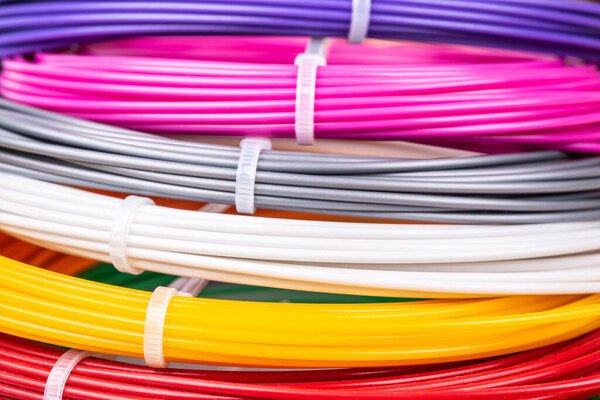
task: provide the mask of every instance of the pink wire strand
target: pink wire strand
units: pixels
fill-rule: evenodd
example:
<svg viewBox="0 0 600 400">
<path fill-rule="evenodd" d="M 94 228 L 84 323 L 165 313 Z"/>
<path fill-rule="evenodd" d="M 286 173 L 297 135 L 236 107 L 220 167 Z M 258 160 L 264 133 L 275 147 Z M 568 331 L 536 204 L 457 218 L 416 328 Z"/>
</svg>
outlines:
<svg viewBox="0 0 600 400">
<path fill-rule="evenodd" d="M 432 144 L 459 145 L 467 143 L 490 147 L 522 148 L 543 147 L 588 152 L 600 152 L 600 76 L 592 65 L 565 66 L 561 60 L 539 55 L 465 47 L 372 41 L 360 46 L 335 41 L 331 47 L 327 66 L 319 68 L 315 109 L 315 129 L 317 138 L 376 140 L 410 140 Z M 33 62 L 19 57 L 5 61 L 0 87 L 3 96 L 13 100 L 87 119 L 161 134 L 176 134 L 293 137 L 296 72 L 292 59 L 305 48 L 306 38 L 203 38 L 159 37 L 131 39 L 85 47 L 77 54 L 38 54 Z"/>
</svg>

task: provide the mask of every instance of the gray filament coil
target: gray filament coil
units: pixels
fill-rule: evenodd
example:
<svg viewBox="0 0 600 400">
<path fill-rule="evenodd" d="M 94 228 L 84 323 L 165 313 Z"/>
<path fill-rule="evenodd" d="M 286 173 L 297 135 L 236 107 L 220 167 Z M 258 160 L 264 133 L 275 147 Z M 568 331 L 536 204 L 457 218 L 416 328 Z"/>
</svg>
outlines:
<svg viewBox="0 0 600 400">
<path fill-rule="evenodd" d="M 556 151 L 420 160 L 276 151 L 264 151 L 258 163 L 255 203 L 260 208 L 346 216 L 399 220 L 462 223 L 511 224 L 580 221 L 600 218 L 600 157 L 571 158 L 568 154 Z M 209 144 L 189 143 L 66 117 L 0 99 L 0 171 L 14 173 L 52 182 L 135 194 L 214 203 L 234 204 L 235 180 L 240 148 Z"/>
</svg>

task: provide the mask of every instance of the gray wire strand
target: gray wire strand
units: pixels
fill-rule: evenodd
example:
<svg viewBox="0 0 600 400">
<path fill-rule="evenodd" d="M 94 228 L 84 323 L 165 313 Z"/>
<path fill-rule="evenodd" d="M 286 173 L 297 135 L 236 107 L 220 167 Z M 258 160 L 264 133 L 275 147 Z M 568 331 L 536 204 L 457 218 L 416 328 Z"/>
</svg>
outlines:
<svg viewBox="0 0 600 400">
<path fill-rule="evenodd" d="M 256 203 L 259 208 L 359 217 L 439 222 L 512 224 L 586 220 L 600 216 L 600 157 L 572 159 L 566 153 L 551 151 L 426 160 L 419 160 L 281 151 L 266 151 L 261 155 L 256 178 Z M 239 148 L 199 143 L 189 143 L 67 117 L 0 99 L 0 170 L 58 183 L 144 195 L 215 203 L 234 204 L 235 180 Z"/>
</svg>

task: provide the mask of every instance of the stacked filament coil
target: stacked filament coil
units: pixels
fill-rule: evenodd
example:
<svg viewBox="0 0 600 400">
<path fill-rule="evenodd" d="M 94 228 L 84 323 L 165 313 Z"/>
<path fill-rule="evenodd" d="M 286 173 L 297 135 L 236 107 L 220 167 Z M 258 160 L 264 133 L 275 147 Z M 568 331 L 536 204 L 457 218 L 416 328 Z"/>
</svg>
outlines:
<svg viewBox="0 0 600 400">
<path fill-rule="evenodd" d="M 600 3 L 576 0 L 335 0 L 151 1 L 0 0 L 0 360 L 0 398 L 13 400 L 260 399 L 483 399 L 587 400 L 600 393 L 600 90 Z"/>
</svg>

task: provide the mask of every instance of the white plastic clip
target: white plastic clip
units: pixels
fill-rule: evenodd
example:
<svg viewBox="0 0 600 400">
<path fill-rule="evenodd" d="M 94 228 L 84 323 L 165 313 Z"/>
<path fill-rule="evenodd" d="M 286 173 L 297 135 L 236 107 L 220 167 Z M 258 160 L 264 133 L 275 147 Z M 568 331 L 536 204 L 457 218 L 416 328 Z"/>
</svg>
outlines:
<svg viewBox="0 0 600 400">
<path fill-rule="evenodd" d="M 295 111 L 295 131 L 297 142 L 301 145 L 312 145 L 314 141 L 314 120 L 317 70 L 319 66 L 326 66 L 326 60 L 325 55 L 327 47 L 327 40 L 324 38 L 311 38 L 304 53 L 298 55 L 295 60 L 295 65 L 298 66 Z"/>
<path fill-rule="evenodd" d="M 186 297 L 194 297 L 198 296 L 203 289 L 208 285 L 209 281 L 204 279 L 199 278 L 179 277 L 169 284 L 168 288 L 174 288 L 178 290 L 178 295 Z"/>
<path fill-rule="evenodd" d="M 352 10 L 350 27 L 347 39 L 349 43 L 358 44 L 362 43 L 365 39 L 367 37 L 370 23 L 371 13 L 371 0 L 352 0 Z"/>
<path fill-rule="evenodd" d="M 165 362 L 163 350 L 164 327 L 168 306 L 173 296 L 178 294 L 177 288 L 171 288 L 159 286 L 154 291 L 147 305 L 146 315 L 144 329 L 143 344 L 144 360 L 149 367 L 156 368 L 167 368 L 169 364 Z"/>
<path fill-rule="evenodd" d="M 151 199 L 137 196 L 127 196 L 121 203 L 116 212 L 111 229 L 109 243 L 109 256 L 112 263 L 118 271 L 135 275 L 141 274 L 143 269 L 133 267 L 130 263 L 127 254 L 127 244 L 129 233 L 135 215 L 140 206 L 147 205 L 152 205 L 156 204 Z"/>
<path fill-rule="evenodd" d="M 236 177 L 235 201 L 236 209 L 239 213 L 254 214 L 256 210 L 254 198 L 256 177 L 259 157 L 262 150 L 271 150 L 271 140 L 264 138 L 246 138 L 239 143 L 241 148 Z"/>
<path fill-rule="evenodd" d="M 198 210 L 198 211 L 210 213 L 222 213 L 228 210 L 231 206 L 226 204 L 212 203 L 207 203 L 202 207 Z"/>
<path fill-rule="evenodd" d="M 45 386 L 43 400 L 62 400 L 66 382 L 72 371 L 81 360 L 94 355 L 92 352 L 72 349 L 67 351 L 57 360 L 48 376 Z"/>
</svg>

